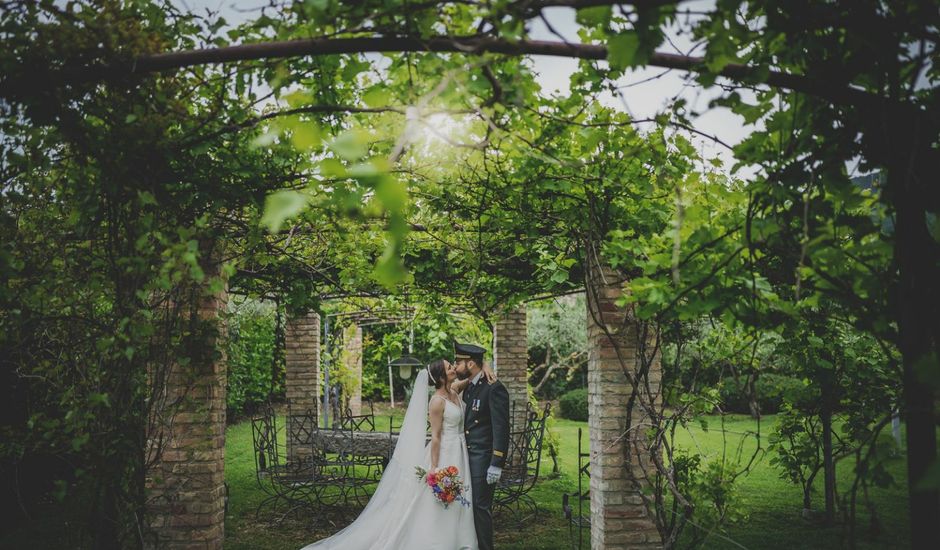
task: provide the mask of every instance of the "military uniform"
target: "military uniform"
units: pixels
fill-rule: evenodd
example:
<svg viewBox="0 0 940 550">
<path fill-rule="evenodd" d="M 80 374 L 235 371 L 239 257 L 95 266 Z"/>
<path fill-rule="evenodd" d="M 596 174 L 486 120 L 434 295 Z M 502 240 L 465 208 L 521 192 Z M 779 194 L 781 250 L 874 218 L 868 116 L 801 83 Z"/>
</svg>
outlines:
<svg viewBox="0 0 940 550">
<path fill-rule="evenodd" d="M 474 519 L 480 550 L 491 550 L 493 546 L 493 526 L 491 509 L 495 485 L 491 485 L 486 482 L 487 471 L 491 465 L 502 469 L 508 447 L 510 423 L 509 414 L 509 393 L 503 384 L 499 381 L 489 384 L 482 373 L 475 384 L 471 383 L 463 392 L 463 399 L 466 404 L 465 415 L 465 436 L 469 457 Z M 461 359 L 461 350 L 465 348 L 478 349 L 482 352 L 481 348 L 459 344 L 455 346 L 457 358 Z"/>
</svg>

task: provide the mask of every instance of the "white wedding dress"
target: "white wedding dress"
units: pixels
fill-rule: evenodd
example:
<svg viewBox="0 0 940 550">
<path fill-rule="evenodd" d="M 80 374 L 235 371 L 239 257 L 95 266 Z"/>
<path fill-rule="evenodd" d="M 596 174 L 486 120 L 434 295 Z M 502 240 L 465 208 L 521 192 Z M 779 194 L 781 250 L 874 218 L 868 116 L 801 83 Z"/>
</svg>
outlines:
<svg viewBox="0 0 940 550">
<path fill-rule="evenodd" d="M 464 403 L 460 400 L 460 405 L 437 396 L 445 401 L 441 442 L 438 467 L 456 466 L 463 481 L 464 496 L 472 505 L 465 506 L 458 502 L 451 503 L 446 509 L 438 502 L 425 482 L 416 476 L 415 466 L 420 466 L 427 471 L 430 467 L 430 444 L 425 444 L 428 407 L 428 382 L 426 376 L 420 375 L 416 383 L 395 450 L 378 486 L 366 507 L 354 522 L 331 537 L 306 546 L 303 550 L 477 550 L 477 540 L 474 526 L 469 459 L 464 436 Z"/>
</svg>

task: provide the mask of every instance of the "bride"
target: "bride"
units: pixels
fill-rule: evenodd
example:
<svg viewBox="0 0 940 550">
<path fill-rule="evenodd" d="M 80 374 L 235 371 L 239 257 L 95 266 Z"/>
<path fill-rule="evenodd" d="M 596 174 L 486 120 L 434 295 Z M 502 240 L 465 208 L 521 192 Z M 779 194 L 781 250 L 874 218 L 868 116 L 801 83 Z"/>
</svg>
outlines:
<svg viewBox="0 0 940 550">
<path fill-rule="evenodd" d="M 375 492 L 358 518 L 350 525 L 328 538 L 306 546 L 301 550 L 395 550 L 399 549 L 430 550 L 477 550 L 477 540 L 473 520 L 471 485 L 468 454 L 464 437 L 464 402 L 458 397 L 470 380 L 456 381 L 456 369 L 447 360 L 439 359 L 425 369 L 425 376 L 418 375 L 393 455 Z M 426 484 L 416 476 L 416 465 L 428 471 L 441 467 L 456 466 L 463 481 L 464 497 L 472 504 L 468 507 L 456 502 L 445 509 L 436 499 Z M 426 418 L 432 427 L 430 442 L 426 444 Z M 490 381 L 496 380 L 493 372 L 487 366 L 483 371 Z M 435 390 L 429 401 L 427 388 L 432 384 Z"/>
</svg>

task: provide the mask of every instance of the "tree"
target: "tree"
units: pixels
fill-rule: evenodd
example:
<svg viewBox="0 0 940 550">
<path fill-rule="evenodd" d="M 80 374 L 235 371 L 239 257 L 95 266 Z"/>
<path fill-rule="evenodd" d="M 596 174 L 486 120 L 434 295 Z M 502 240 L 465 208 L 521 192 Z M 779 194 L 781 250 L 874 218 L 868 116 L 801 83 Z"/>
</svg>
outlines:
<svg viewBox="0 0 940 550">
<path fill-rule="evenodd" d="M 28 136 L 30 127 L 59 129 L 73 143 L 101 128 L 85 116 L 94 100 L 116 101 L 123 109 L 97 117 L 115 128 L 170 111 L 190 124 L 159 119 L 177 139 L 230 153 L 227 139 L 246 145 L 242 131 L 264 126 L 276 147 L 291 142 L 302 153 L 299 170 L 270 170 L 281 178 L 319 176 L 297 188 L 270 195 L 265 224 L 274 230 L 306 209 L 356 220 L 366 251 L 352 256 L 357 265 L 375 265 L 374 278 L 346 271 L 344 279 L 356 288 L 428 281 L 443 273 L 441 287 L 454 280 L 449 251 L 431 245 L 405 250 L 407 231 L 455 227 L 444 216 L 411 226 L 405 216 L 431 203 L 443 212 L 470 213 L 474 222 L 449 232 L 468 247 L 467 264 L 479 268 L 484 253 L 508 260 L 447 291 L 459 294 L 483 317 L 535 288 L 557 291 L 573 285 L 543 278 L 550 263 L 532 251 L 577 258 L 585 242 L 617 244 L 616 236 L 661 235 L 673 216 L 663 197 L 644 195 L 661 184 L 673 191 L 686 172 L 680 140 L 638 139 L 627 118 L 586 111 L 585 103 L 629 67 L 649 64 L 693 72 L 702 86 L 724 86 L 722 103 L 761 127 L 734 150 L 740 162 L 762 167 L 759 176 L 738 192 L 749 197 L 741 227 L 729 223 L 727 234 L 700 244 L 714 255 L 691 250 L 686 260 L 717 259 L 690 285 L 678 280 L 664 305 L 661 285 L 633 281 L 631 289 L 653 301 L 641 305 L 650 316 L 676 305 L 704 313 L 721 309 L 713 300 L 749 298 L 729 316 L 793 310 L 758 273 L 760 257 L 798 243 L 797 300 L 806 288 L 837 301 L 862 328 L 897 345 L 902 353 L 913 537 L 916 545 L 926 546 L 940 511 L 936 484 L 924 476 L 937 459 L 933 404 L 940 334 L 936 224 L 940 193 L 928 182 L 938 170 L 936 9 L 929 3 L 884 4 L 870 1 L 843 5 L 808 0 L 799 4 L 777 1 L 720 1 L 706 14 L 683 14 L 674 2 L 640 1 L 616 9 L 604 2 L 512 3 L 496 6 L 433 1 L 404 9 L 395 2 L 293 4 L 265 12 L 227 37 L 218 35 L 218 23 L 163 16 L 149 4 L 123 11 L 110 2 L 88 3 L 92 9 L 59 8 L 52 3 L 12 3 L 1 24 L 10 46 L 0 57 L 0 94 L 12 122 L 3 135 Z M 442 192 L 436 202 L 410 202 L 409 195 L 441 188 L 400 177 L 412 143 L 389 136 L 409 123 L 386 124 L 405 110 L 390 101 L 472 113 L 477 125 L 471 165 L 456 181 L 476 183 L 464 194 Z M 494 57 L 537 53 L 582 58 L 572 97 L 553 108 L 539 103 L 523 67 Z M 526 24 L 550 5 L 576 6 L 585 44 L 543 43 L 525 40 Z M 660 52 L 666 25 L 685 23 L 706 49 L 702 58 Z M 864 169 L 885 169 L 886 185 L 865 199 L 852 187 L 844 165 L 858 156 Z M 289 107 L 257 116 L 251 105 L 227 93 L 250 90 L 262 78 Z M 395 58 L 390 69 L 391 98 L 375 87 L 362 51 L 412 52 Z M 582 163 L 617 150 L 635 153 L 653 166 L 679 166 L 662 175 L 640 162 Z M 871 199 L 894 221 L 889 236 L 856 212 Z M 5 178 L 12 182 L 31 166 L 14 145 L 8 148 Z M 145 104 L 154 87 L 160 108 L 142 112 L 109 90 L 134 90 Z M 528 183 L 502 171 L 508 165 L 536 178 L 536 201 L 512 190 Z M 682 106 L 659 118 L 665 127 L 690 128 L 693 122 Z M 232 164 L 255 157 L 246 146 L 226 159 Z M 311 277 L 296 277 L 283 287 L 310 289 Z M 893 291 L 887 300 L 871 286 L 886 279 Z M 142 23 L 127 28 L 116 25 L 131 14 Z M 199 65 L 231 62 L 232 73 Z M 576 262 L 563 270 L 576 280 L 582 267 Z M 246 205 L 221 191 L 226 207 Z M 499 145 L 512 162 L 485 152 Z M 501 208 L 484 212 L 482 205 L 497 197 Z M 867 260 L 889 257 L 891 270 Z M 524 210 L 542 213 L 541 220 L 517 215 Z M 188 93 L 201 98 L 196 104 L 178 101 Z M 186 109 L 205 105 L 195 120 Z M 833 227 L 850 227 L 854 234 L 834 233 Z M 844 272 L 832 258 L 848 258 Z M 568 239 L 555 226 L 575 229 Z M 706 288 L 706 301 L 689 296 Z M 311 91 L 287 94 L 293 85 Z M 116 204 L 135 200 L 124 193 Z M 194 204 L 187 214 L 204 211 Z"/>
</svg>

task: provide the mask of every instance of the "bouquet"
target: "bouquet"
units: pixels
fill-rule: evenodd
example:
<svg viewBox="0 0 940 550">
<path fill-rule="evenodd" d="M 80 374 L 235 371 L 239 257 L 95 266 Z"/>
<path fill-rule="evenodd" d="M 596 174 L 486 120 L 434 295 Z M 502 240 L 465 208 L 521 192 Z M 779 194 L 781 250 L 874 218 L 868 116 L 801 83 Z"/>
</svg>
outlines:
<svg viewBox="0 0 940 550">
<path fill-rule="evenodd" d="M 416 474 L 419 480 L 423 480 L 431 489 L 436 499 L 446 508 L 455 501 L 459 502 L 465 506 L 469 506 L 470 502 L 463 496 L 464 489 L 462 480 L 458 476 L 459 470 L 454 466 L 428 471 L 416 465 Z"/>
</svg>

